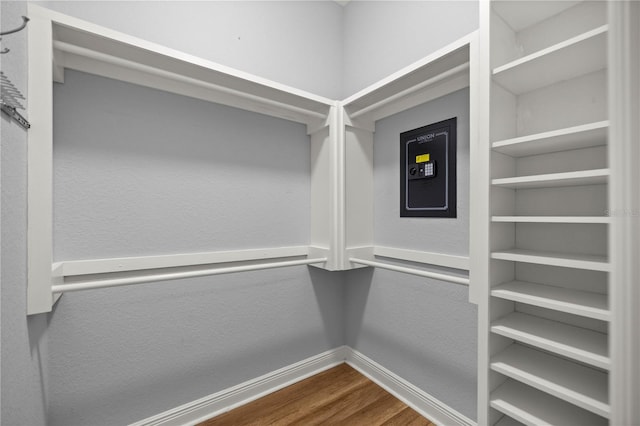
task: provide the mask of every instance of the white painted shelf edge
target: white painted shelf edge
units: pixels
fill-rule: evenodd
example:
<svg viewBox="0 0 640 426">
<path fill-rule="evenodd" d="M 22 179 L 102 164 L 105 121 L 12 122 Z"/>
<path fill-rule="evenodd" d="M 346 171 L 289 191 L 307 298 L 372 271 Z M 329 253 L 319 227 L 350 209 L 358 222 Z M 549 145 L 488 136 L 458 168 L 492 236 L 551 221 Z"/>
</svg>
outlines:
<svg viewBox="0 0 640 426">
<path fill-rule="evenodd" d="M 609 169 L 595 169 L 593 170 L 588 170 L 547 174 L 501 178 L 492 179 L 492 185 L 497 186 L 515 189 L 522 188 L 537 188 L 567 186 L 574 186 L 603 184 L 607 183 L 609 173 Z"/>
<path fill-rule="evenodd" d="M 492 333 L 498 334 L 538 348 L 564 356 L 599 368 L 610 369 L 610 361 L 607 348 L 607 338 L 605 334 L 531 315 L 516 312 L 507 315 L 493 322 L 489 328 Z"/>
<path fill-rule="evenodd" d="M 606 35 L 609 26 L 605 25 L 592 30 L 494 69 L 493 80 L 514 94 L 520 94 L 533 91 L 537 89 L 604 69 L 606 68 Z"/>
<path fill-rule="evenodd" d="M 611 314 L 608 308 L 607 296 L 603 294 L 594 293 L 535 283 L 516 281 L 512 281 L 492 288 L 491 295 L 500 298 L 573 314 L 605 321 L 610 321 Z"/>
<path fill-rule="evenodd" d="M 490 399 L 490 406 L 506 414 L 527 425 L 535 426 L 544 425 L 607 425 L 606 419 L 549 395 L 513 380 L 508 380 L 492 393 Z"/>
<path fill-rule="evenodd" d="M 608 402 L 607 387 L 608 375 L 601 371 L 591 368 L 517 344 L 514 344 L 493 357 L 490 365 L 492 370 L 536 388 L 596 414 L 608 418 L 610 414 L 610 407 Z"/>
<path fill-rule="evenodd" d="M 286 247 L 266 248 L 178 254 L 114 258 L 92 259 L 55 262 L 53 269 L 59 270 L 65 277 L 81 275 L 85 275 L 120 272 L 128 272 L 149 269 L 170 268 L 224 263 L 253 261 L 269 259 L 305 256 L 309 255 L 310 249 L 307 245 Z"/>
<path fill-rule="evenodd" d="M 452 53 L 467 48 L 470 44 L 477 36 L 477 32 L 472 32 L 430 54 L 425 57 L 378 81 L 341 101 L 342 106 L 347 108 L 357 103 L 366 97 L 388 91 L 389 87 L 407 78 Z M 380 96 L 385 97 L 395 95 L 392 91 L 391 93 Z M 371 104 L 361 105 L 358 109 L 370 106 Z M 457 64 L 455 66 L 461 65 L 469 60 Z M 356 112 L 357 110 L 351 111 Z"/>
<path fill-rule="evenodd" d="M 163 78 L 180 79 L 180 84 L 206 83 L 211 90 L 223 92 L 224 96 L 213 101 L 284 118 L 290 116 L 290 110 L 297 113 L 291 119 L 309 124 L 313 123 L 328 115 L 330 107 L 335 106 L 335 101 L 192 55 L 116 31 L 35 5 L 29 4 L 29 15 L 34 18 L 50 21 L 54 26 L 52 46 L 56 51 L 54 55 L 54 76 L 61 80 L 63 74 L 60 70 L 65 67 L 65 56 L 70 54 L 78 69 L 107 76 L 111 73 L 115 79 L 134 82 L 163 90 L 180 93 L 189 96 L 190 92 L 175 90 L 174 84 L 163 80 L 154 79 L 152 83 L 147 83 L 139 76 L 140 72 L 147 73 L 151 70 L 161 73 Z M 77 58 L 83 58 L 106 65 L 77 66 L 80 62 Z M 132 66 L 136 68 L 130 72 L 125 70 Z M 258 109 L 255 104 L 262 104 Z"/>
<path fill-rule="evenodd" d="M 469 270 L 469 256 L 462 256 L 431 252 L 382 246 L 373 246 L 373 255 L 383 257 L 438 266 L 463 270 Z"/>
<path fill-rule="evenodd" d="M 505 64 L 494 68 L 493 74 L 496 75 L 506 71 L 523 65 L 544 57 L 552 53 L 558 52 L 590 39 L 605 34 L 608 30 L 607 24 L 599 27 L 558 43 Z"/>
<path fill-rule="evenodd" d="M 611 217 L 607 216 L 492 216 L 491 221 L 498 223 L 564 223 L 587 224 L 609 224 L 611 221 Z"/>
<path fill-rule="evenodd" d="M 583 148 L 594 146 L 601 146 L 606 145 L 609 121 L 607 120 L 596 122 L 534 134 L 517 137 L 493 142 L 492 147 L 495 151 L 515 157 L 519 157 Z"/>
<path fill-rule="evenodd" d="M 607 272 L 611 268 L 605 256 L 579 255 L 572 255 L 563 253 L 534 251 L 530 250 L 513 249 L 507 250 L 495 251 L 491 253 L 491 258 L 501 260 L 513 261 L 548 265 Z"/>
<path fill-rule="evenodd" d="M 99 279 L 95 279 L 56 284 L 52 285 L 51 290 L 53 294 L 60 294 L 65 292 L 80 291 L 150 283 L 157 283 L 165 281 L 209 276 L 254 271 L 260 271 L 268 269 L 316 264 L 326 262 L 328 258 L 315 258 L 313 259 L 305 259 L 265 263 L 228 267 L 223 267 L 200 269 L 186 271 L 145 274 L 133 276 L 115 278 Z"/>
</svg>

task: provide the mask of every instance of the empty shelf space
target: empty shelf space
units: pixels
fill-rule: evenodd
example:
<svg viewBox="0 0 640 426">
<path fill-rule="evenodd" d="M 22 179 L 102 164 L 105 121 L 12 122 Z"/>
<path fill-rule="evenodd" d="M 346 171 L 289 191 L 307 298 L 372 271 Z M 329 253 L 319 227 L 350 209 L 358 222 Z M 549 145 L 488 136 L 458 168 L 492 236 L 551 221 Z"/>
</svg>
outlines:
<svg viewBox="0 0 640 426">
<path fill-rule="evenodd" d="M 607 335 L 602 333 L 523 313 L 514 312 L 493 322 L 491 326 L 491 332 L 545 350 L 603 369 L 608 369 L 610 365 L 607 348 Z"/>
<path fill-rule="evenodd" d="M 603 256 L 579 255 L 572 255 L 561 253 L 513 249 L 511 250 L 497 251 L 491 253 L 491 258 L 495 259 L 547 265 L 607 272 L 610 268 L 607 259 Z"/>
<path fill-rule="evenodd" d="M 491 291 L 492 296 L 500 298 L 528 304 L 590 318 L 606 321 L 610 321 L 610 313 L 606 295 L 529 282 L 513 281 L 496 286 Z"/>
<path fill-rule="evenodd" d="M 580 224 L 608 224 L 612 221 L 609 216 L 493 216 L 491 220 L 498 223 L 557 223 Z"/>
<path fill-rule="evenodd" d="M 605 25 L 587 32 L 498 67 L 493 70 L 493 77 L 496 82 L 514 94 L 521 94 L 559 82 L 594 72 L 606 68 L 607 55 L 606 51 L 608 26 Z"/>
<path fill-rule="evenodd" d="M 490 366 L 495 371 L 599 415 L 609 418 L 610 408 L 608 402 L 608 375 L 601 371 L 591 368 L 520 345 L 514 344 L 492 358 Z"/>
<path fill-rule="evenodd" d="M 514 157 L 521 157 L 563 151 L 605 145 L 607 141 L 607 135 L 609 124 L 609 120 L 602 121 L 566 128 L 504 140 L 493 142 L 492 147 L 495 151 Z"/>
<path fill-rule="evenodd" d="M 573 1 L 565 0 L 563 1 L 546 1 L 542 2 L 536 1 L 529 2 L 495 1 L 491 3 L 494 11 L 515 31 L 520 31 L 528 27 L 535 25 L 576 5 L 579 1 Z"/>
<path fill-rule="evenodd" d="M 521 426 L 524 424 L 506 415 L 501 418 L 500 419 L 494 426 Z"/>
<path fill-rule="evenodd" d="M 608 423 L 606 419 L 549 395 L 513 380 L 508 380 L 492 393 L 490 399 L 491 407 L 527 425 L 535 426 L 542 425 L 607 425 Z"/>
<path fill-rule="evenodd" d="M 492 179 L 492 185 L 502 187 L 516 189 L 523 189 L 570 186 L 595 185 L 608 183 L 609 169 L 597 169 L 590 170 L 567 172 L 546 174 Z"/>
</svg>

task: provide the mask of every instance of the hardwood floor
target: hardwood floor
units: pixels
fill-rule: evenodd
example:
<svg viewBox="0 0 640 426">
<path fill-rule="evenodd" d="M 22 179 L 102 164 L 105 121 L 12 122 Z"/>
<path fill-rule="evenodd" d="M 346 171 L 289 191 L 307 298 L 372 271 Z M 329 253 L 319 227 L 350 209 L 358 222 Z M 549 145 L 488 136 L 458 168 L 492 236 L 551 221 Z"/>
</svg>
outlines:
<svg viewBox="0 0 640 426">
<path fill-rule="evenodd" d="M 436 426 L 364 376 L 346 364 L 342 364 L 238 408 L 203 422 L 198 426 L 261 425 L 359 425 L 373 426 L 378 425 L 393 426 Z"/>
</svg>

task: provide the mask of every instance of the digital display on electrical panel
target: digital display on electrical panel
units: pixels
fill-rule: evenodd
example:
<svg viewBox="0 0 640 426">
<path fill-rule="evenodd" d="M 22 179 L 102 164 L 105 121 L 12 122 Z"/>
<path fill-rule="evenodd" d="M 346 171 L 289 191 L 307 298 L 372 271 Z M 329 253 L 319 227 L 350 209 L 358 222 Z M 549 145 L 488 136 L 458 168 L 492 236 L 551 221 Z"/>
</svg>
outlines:
<svg viewBox="0 0 640 426">
<path fill-rule="evenodd" d="M 401 133 L 400 142 L 400 217 L 441 217 L 456 218 L 456 135 L 457 117 L 453 118 Z"/>
</svg>

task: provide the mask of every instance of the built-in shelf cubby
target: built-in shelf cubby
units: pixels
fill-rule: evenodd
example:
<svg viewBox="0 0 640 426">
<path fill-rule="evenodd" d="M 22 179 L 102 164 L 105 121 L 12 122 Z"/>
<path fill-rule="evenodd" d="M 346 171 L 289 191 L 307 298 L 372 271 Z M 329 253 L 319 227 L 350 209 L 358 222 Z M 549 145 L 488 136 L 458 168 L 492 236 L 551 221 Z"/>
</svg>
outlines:
<svg viewBox="0 0 640 426">
<path fill-rule="evenodd" d="M 522 2 L 493 0 L 485 16 L 490 48 L 486 84 L 490 98 L 488 140 L 489 160 L 489 259 L 487 300 L 488 374 L 487 417 L 478 422 L 492 424 L 555 424 L 570 425 L 607 424 L 610 415 L 608 377 L 611 365 L 608 330 L 611 319 L 608 285 L 610 216 L 608 206 L 610 172 L 608 154 L 609 122 L 607 108 L 607 39 L 609 30 L 605 2 L 575 1 Z"/>
</svg>

